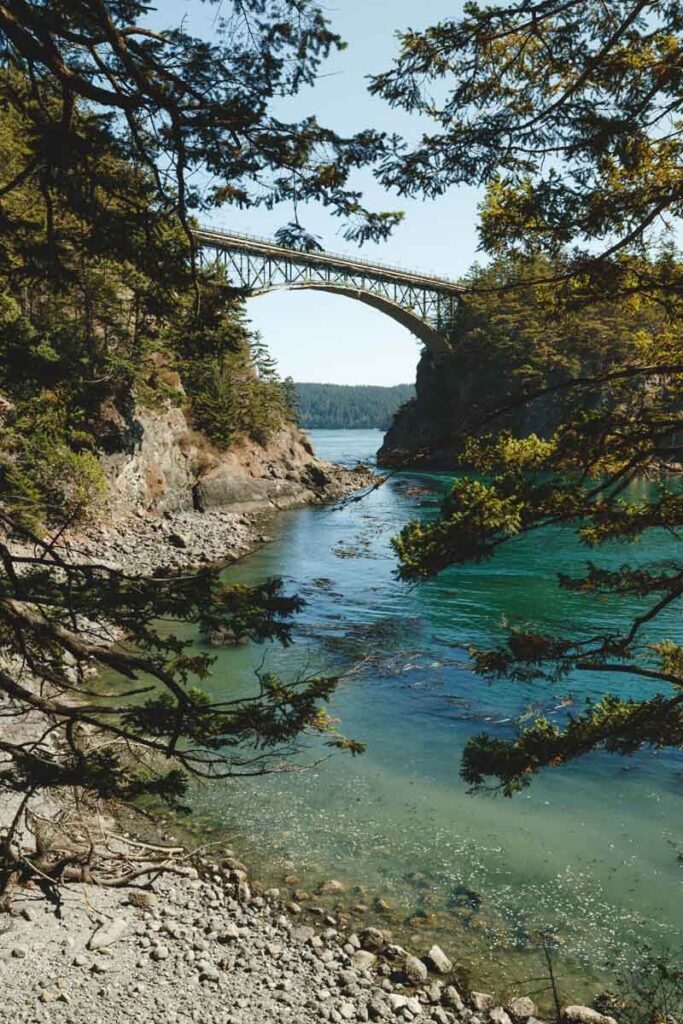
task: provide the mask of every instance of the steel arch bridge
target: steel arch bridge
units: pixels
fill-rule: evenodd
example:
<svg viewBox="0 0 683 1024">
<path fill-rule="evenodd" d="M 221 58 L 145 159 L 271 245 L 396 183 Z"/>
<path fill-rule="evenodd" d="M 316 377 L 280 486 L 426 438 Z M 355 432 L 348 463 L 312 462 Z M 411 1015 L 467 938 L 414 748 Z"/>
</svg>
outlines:
<svg viewBox="0 0 683 1024">
<path fill-rule="evenodd" d="M 232 282 L 240 291 L 253 296 L 277 290 L 309 289 L 344 295 L 362 302 L 381 311 L 410 330 L 426 346 L 434 352 L 450 352 L 450 331 L 457 307 L 460 288 L 456 283 L 447 279 L 436 278 L 395 267 L 322 252 L 305 252 L 279 245 L 269 240 L 241 234 L 229 233 L 201 227 L 194 232 L 203 260 L 211 250 L 225 266 Z"/>
</svg>

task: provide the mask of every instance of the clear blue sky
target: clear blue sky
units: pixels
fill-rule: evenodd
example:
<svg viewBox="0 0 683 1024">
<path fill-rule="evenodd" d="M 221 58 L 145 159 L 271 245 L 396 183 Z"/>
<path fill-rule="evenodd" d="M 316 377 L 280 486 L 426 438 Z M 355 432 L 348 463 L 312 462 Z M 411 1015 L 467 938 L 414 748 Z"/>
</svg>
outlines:
<svg viewBox="0 0 683 1024">
<path fill-rule="evenodd" d="M 260 331 L 279 364 L 281 374 L 298 380 L 341 383 L 390 384 L 413 381 L 420 345 L 410 333 L 379 312 L 347 298 L 305 291 L 274 293 L 249 300 L 248 312 L 254 326 Z M 331 57 L 315 87 L 301 94 L 291 106 L 291 117 L 314 112 L 321 122 L 343 133 L 369 127 L 416 136 L 419 124 L 367 93 L 365 75 L 387 69 L 397 49 L 396 29 L 420 28 L 461 12 L 462 0 L 424 0 L 419 4 L 405 0 L 345 0 L 337 6 L 322 5 L 333 26 L 348 43 L 348 49 Z M 363 189 L 367 204 L 379 209 L 404 209 L 407 217 L 387 243 L 363 246 L 361 256 L 454 277 L 461 275 L 476 259 L 476 208 L 478 196 L 474 189 L 460 189 L 434 202 L 405 201 L 381 190 L 370 174 L 362 172 L 354 182 Z M 217 211 L 210 220 L 214 226 L 268 236 L 291 218 L 291 210 L 284 206 L 274 211 Z M 216 8 L 193 0 L 161 0 L 151 20 L 167 27 L 187 15 L 188 26 L 199 34 L 210 32 Z M 330 251 L 351 251 L 340 235 L 339 222 L 318 208 L 307 207 L 299 215 Z"/>
</svg>

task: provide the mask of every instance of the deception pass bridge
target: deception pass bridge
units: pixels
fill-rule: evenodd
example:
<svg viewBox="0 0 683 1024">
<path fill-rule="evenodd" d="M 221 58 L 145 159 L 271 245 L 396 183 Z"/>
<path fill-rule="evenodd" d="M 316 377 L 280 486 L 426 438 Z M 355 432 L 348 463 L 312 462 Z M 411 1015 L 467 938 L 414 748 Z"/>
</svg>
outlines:
<svg viewBox="0 0 683 1024">
<path fill-rule="evenodd" d="M 451 349 L 449 337 L 461 290 L 456 282 L 386 265 L 320 251 L 310 252 L 290 248 L 262 238 L 205 228 L 194 231 L 202 255 L 213 250 L 226 269 L 233 285 L 247 295 L 255 296 L 277 290 L 308 289 L 343 295 L 360 301 L 381 311 L 408 329 L 433 352 L 446 352 Z"/>
</svg>

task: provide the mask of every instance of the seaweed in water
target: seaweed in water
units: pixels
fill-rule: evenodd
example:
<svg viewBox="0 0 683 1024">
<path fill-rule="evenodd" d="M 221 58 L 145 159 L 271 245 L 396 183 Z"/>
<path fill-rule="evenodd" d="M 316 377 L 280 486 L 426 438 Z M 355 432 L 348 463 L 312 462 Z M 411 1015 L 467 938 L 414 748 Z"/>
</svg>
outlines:
<svg viewBox="0 0 683 1024">
<path fill-rule="evenodd" d="M 482 896 L 474 890 L 462 884 L 458 884 L 449 891 L 446 901 L 447 908 L 452 910 L 463 909 L 469 909 L 473 911 L 480 910 L 482 903 Z"/>
</svg>

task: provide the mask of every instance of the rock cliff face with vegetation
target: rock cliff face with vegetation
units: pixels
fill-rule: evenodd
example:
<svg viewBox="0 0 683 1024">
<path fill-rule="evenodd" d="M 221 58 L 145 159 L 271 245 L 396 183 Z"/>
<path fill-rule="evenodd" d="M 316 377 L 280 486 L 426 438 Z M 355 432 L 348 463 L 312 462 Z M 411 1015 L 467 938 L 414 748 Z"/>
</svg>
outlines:
<svg viewBox="0 0 683 1024">
<path fill-rule="evenodd" d="M 263 444 L 247 436 L 237 439 L 226 449 L 221 449 L 195 428 L 183 408 L 170 405 L 162 409 L 138 408 L 129 427 L 130 442 L 103 456 L 101 462 L 107 485 L 109 515 L 119 519 L 134 511 L 155 514 L 222 509 L 245 511 L 287 507 L 339 496 L 361 478 L 317 459 L 307 437 L 295 424 L 285 419 Z"/>
<path fill-rule="evenodd" d="M 69 166 L 62 169 L 65 180 L 50 198 L 49 238 L 34 194 L 35 184 L 20 178 L 25 156 L 22 146 L 30 126 L 16 110 L 0 109 L 0 137 L 8 172 L 18 174 L 18 185 L 3 200 L 4 229 L 0 242 L 0 490 L 18 514 L 41 528 L 64 520 L 71 526 L 141 510 L 157 513 L 228 506 L 291 505 L 349 489 L 350 480 L 341 484 L 332 467 L 321 465 L 294 420 L 290 397 L 261 339 L 250 329 L 242 303 L 219 266 L 193 267 L 187 253 L 187 239 L 178 223 L 152 204 L 150 176 L 124 152 L 107 150 L 98 121 L 86 111 L 74 114 L 77 128 L 106 150 L 90 181 L 72 174 Z M 128 219 L 131 204 L 140 210 L 133 230 Z M 15 87 L 21 93 L 26 84 L 17 75 Z"/>
<path fill-rule="evenodd" d="M 378 457 L 380 465 L 417 464 L 441 468 L 457 465 L 465 438 L 505 429 L 520 437 L 536 434 L 549 437 L 566 412 L 567 382 L 590 376 L 599 376 L 631 359 L 648 358 L 669 330 L 664 309 L 656 302 L 638 294 L 619 300 L 592 301 L 590 305 L 560 303 L 552 282 L 505 290 L 505 283 L 511 280 L 532 281 L 551 278 L 553 268 L 548 260 L 540 259 L 523 265 L 512 259 L 500 259 L 487 268 L 475 268 L 464 282 L 469 291 L 461 304 L 452 332 L 452 355 L 423 352 L 418 366 L 415 398 L 402 406 L 387 433 Z M 592 391 L 584 409 L 609 401 L 609 392 Z M 534 402 L 525 400 L 531 395 L 537 396 Z"/>
</svg>

